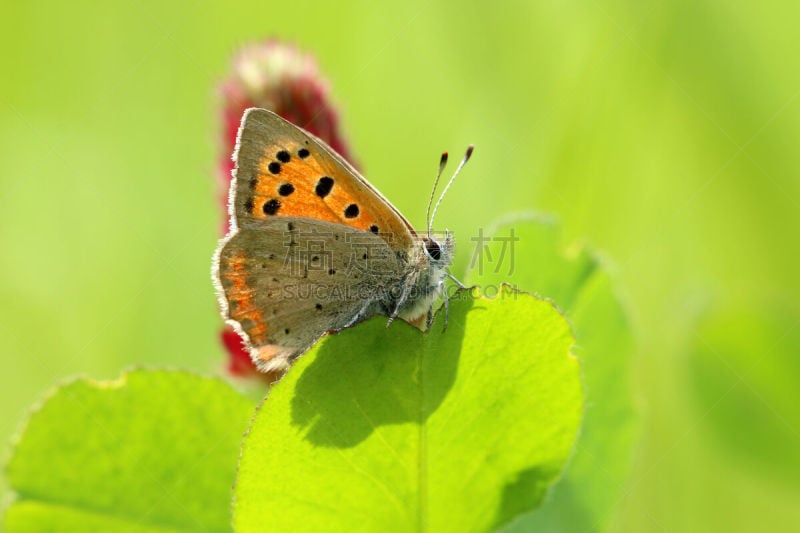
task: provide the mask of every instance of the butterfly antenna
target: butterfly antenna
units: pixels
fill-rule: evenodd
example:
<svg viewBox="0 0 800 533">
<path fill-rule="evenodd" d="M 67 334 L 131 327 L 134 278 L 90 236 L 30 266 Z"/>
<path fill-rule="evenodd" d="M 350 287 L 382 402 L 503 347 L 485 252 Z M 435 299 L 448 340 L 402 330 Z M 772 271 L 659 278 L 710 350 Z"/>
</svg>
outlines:
<svg viewBox="0 0 800 533">
<path fill-rule="evenodd" d="M 438 209 L 446 193 L 462 169 L 470 158 L 474 149 L 474 145 L 469 145 L 463 158 L 459 165 L 443 190 L 434 208 L 429 224 L 429 235 Z"/>
<path fill-rule="evenodd" d="M 438 183 L 440 178 L 447 163 L 448 159 L 448 152 L 443 152 L 441 157 L 437 174 L 434 182 L 429 201 L 427 208 L 426 214 L 427 232 L 428 238 L 430 238 L 431 228 L 431 208 Z"/>
</svg>

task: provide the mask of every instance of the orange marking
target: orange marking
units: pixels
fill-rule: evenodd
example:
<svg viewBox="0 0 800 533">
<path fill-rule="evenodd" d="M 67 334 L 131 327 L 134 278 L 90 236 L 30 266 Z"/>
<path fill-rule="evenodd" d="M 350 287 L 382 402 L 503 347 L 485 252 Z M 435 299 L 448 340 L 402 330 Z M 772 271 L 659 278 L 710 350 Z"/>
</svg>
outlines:
<svg viewBox="0 0 800 533">
<path fill-rule="evenodd" d="M 264 362 L 268 362 L 274 359 L 287 359 L 287 367 L 288 365 L 288 357 L 291 353 L 291 349 L 275 344 L 269 344 L 260 346 L 256 349 L 260 360 Z"/>
<path fill-rule="evenodd" d="M 407 235 L 408 229 L 396 213 L 383 204 L 379 197 L 342 168 L 337 162 L 313 146 L 308 146 L 312 153 L 303 160 L 296 154 L 301 147 L 298 143 L 286 142 L 285 146 L 267 145 L 264 150 L 264 155 L 254 172 L 257 176 L 258 181 L 253 191 L 253 205 L 250 215 L 261 219 L 277 216 L 306 217 L 341 224 L 368 232 L 373 225 L 378 227 L 379 232 L 395 234 L 392 246 L 401 246 L 402 236 Z M 330 177 L 335 181 L 331 192 L 322 199 L 316 194 L 315 189 L 319 179 L 324 176 Z M 291 156 L 289 163 L 281 163 L 279 174 L 272 174 L 269 170 L 269 165 L 278 161 L 275 156 L 279 150 L 287 150 Z M 280 206 L 274 215 L 264 214 L 263 205 L 271 200 L 279 200 Z M 284 182 L 294 186 L 294 192 L 287 196 L 281 196 L 277 191 Z M 358 206 L 358 216 L 348 219 L 344 213 L 352 203 Z"/>
<path fill-rule="evenodd" d="M 251 344 L 258 345 L 267 343 L 268 326 L 262 314 L 255 304 L 253 297 L 253 291 L 247 284 L 247 273 L 246 258 L 243 254 L 239 253 L 229 259 L 225 265 L 222 276 L 233 285 L 225 289 L 226 295 L 229 301 L 229 312 L 231 317 L 242 325 L 250 340 Z M 243 320 L 249 320 L 253 325 L 245 330 Z"/>
</svg>

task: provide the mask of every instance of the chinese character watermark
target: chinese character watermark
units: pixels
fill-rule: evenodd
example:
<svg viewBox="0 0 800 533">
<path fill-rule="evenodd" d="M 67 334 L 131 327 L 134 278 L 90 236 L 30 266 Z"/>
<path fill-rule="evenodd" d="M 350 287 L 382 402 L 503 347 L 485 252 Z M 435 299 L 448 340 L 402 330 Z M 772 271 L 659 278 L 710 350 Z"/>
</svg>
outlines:
<svg viewBox="0 0 800 533">
<path fill-rule="evenodd" d="M 493 273 L 499 273 L 504 263 L 507 263 L 508 267 L 506 274 L 509 276 L 513 274 L 515 266 L 515 257 L 514 253 L 515 243 L 519 241 L 519 237 L 515 235 L 514 228 L 510 228 L 508 236 L 495 235 L 491 237 L 484 236 L 483 228 L 479 228 L 477 236 L 471 237 L 471 241 L 476 243 L 474 248 L 470 266 L 471 269 L 477 269 L 477 273 L 481 276 L 484 272 L 484 263 L 495 264 Z M 496 258 L 492 255 L 492 248 L 489 243 L 499 243 L 501 246 Z"/>
<path fill-rule="evenodd" d="M 288 266 L 290 275 L 296 277 L 307 277 L 308 271 L 325 271 L 331 269 L 333 264 L 332 252 L 326 248 L 326 242 L 333 238 L 333 232 L 321 232 L 313 229 L 307 232 L 285 232 L 284 241 L 287 251 L 284 261 L 284 268 Z"/>
</svg>

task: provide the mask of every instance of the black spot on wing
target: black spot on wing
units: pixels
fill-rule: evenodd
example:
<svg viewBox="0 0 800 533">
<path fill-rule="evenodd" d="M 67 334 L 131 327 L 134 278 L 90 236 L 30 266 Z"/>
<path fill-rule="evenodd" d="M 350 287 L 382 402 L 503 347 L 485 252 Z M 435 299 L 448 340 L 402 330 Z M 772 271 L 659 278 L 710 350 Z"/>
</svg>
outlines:
<svg viewBox="0 0 800 533">
<path fill-rule="evenodd" d="M 347 218 L 356 218 L 359 214 L 360 210 L 357 204 L 351 204 L 347 206 L 347 207 L 344 211 L 344 216 Z"/>
<path fill-rule="evenodd" d="M 264 213 L 268 215 L 275 215 L 281 206 L 280 201 L 276 199 L 271 199 L 265 203 L 262 208 Z"/>
<path fill-rule="evenodd" d="M 323 198 L 330 194 L 334 184 L 334 180 L 330 177 L 324 176 L 319 179 L 315 188 L 315 193 L 321 198 Z"/>
</svg>

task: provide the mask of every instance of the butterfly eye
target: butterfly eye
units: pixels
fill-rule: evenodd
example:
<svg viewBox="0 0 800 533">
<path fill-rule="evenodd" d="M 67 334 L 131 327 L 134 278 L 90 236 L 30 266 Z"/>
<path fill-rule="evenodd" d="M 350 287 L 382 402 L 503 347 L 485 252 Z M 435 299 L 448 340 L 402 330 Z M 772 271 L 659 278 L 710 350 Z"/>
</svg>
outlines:
<svg viewBox="0 0 800 533">
<path fill-rule="evenodd" d="M 435 240 L 431 239 L 425 239 L 425 248 L 427 253 L 429 257 L 435 261 L 441 260 L 441 248 Z"/>
</svg>

